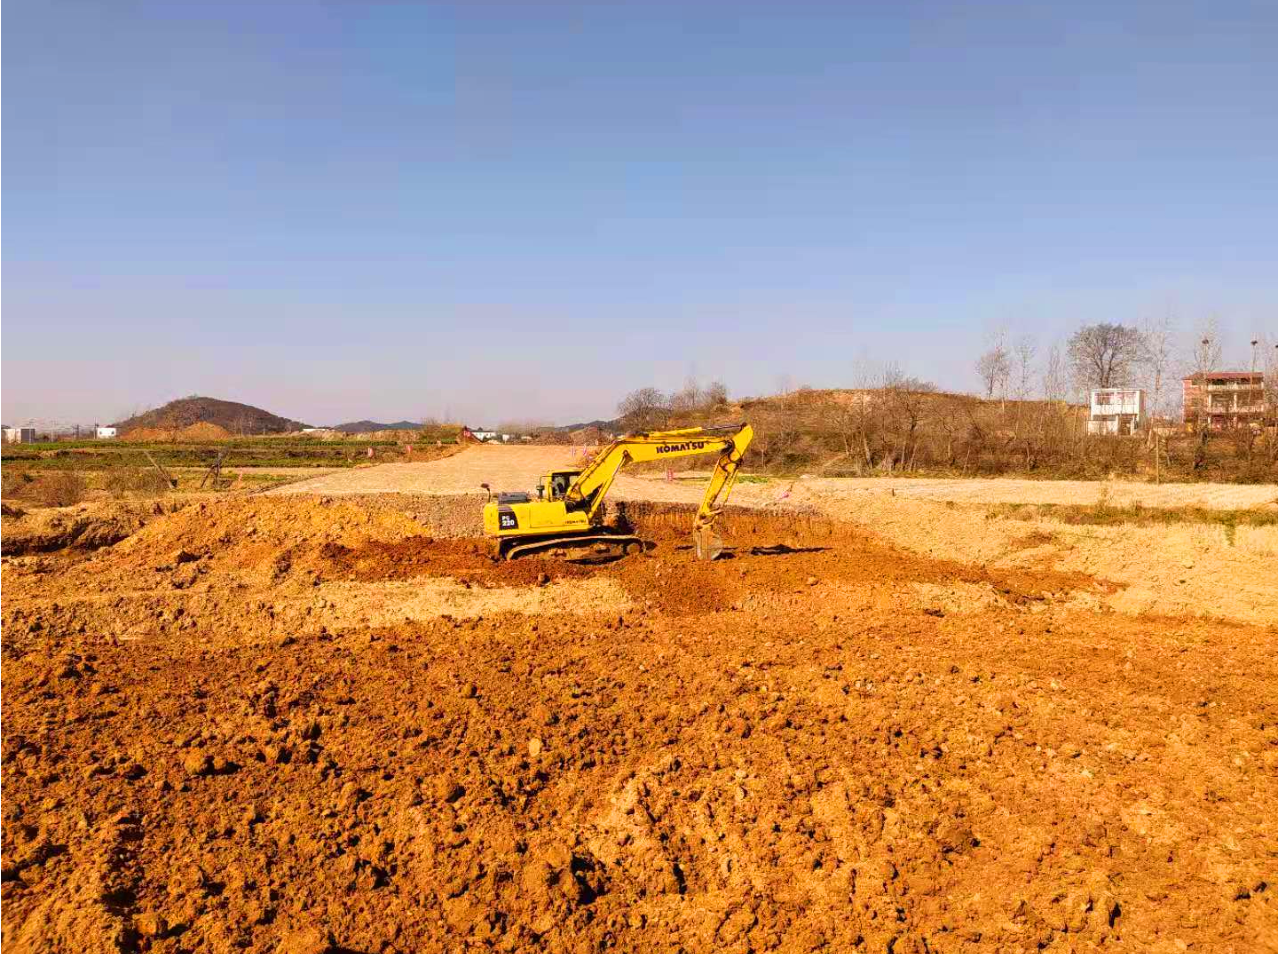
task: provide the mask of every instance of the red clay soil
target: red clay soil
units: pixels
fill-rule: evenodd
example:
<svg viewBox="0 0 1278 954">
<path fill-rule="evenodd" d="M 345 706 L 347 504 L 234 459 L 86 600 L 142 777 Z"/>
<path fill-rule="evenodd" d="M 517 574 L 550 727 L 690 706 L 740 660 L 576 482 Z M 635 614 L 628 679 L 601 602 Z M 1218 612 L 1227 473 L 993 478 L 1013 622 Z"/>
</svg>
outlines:
<svg viewBox="0 0 1278 954">
<path fill-rule="evenodd" d="M 382 628 L 328 626 L 312 600 L 330 582 L 375 588 L 385 581 L 449 577 L 532 591 L 546 582 L 489 560 L 479 542 L 431 539 L 403 516 L 303 501 L 245 501 L 160 517 L 125 542 L 91 555 L 21 558 L 4 563 L 3 938 L 6 951 L 308 952 L 647 951 L 1260 951 L 1278 948 L 1275 866 L 1278 861 L 1278 631 L 1268 628 L 1089 611 L 1090 580 L 1044 574 L 1003 575 L 900 553 L 849 527 L 737 517 L 730 560 L 695 562 L 671 516 L 644 514 L 636 523 L 658 543 L 654 552 L 589 570 L 556 568 L 556 587 L 611 579 L 629 601 L 568 614 L 426 619 Z"/>
<path fill-rule="evenodd" d="M 416 536 L 392 542 L 372 540 L 355 549 L 336 543 L 325 544 L 311 563 L 324 579 L 353 580 L 367 582 L 383 580 L 403 580 L 426 576 L 446 577 L 489 587 L 495 587 L 546 583 L 553 579 L 584 578 L 592 575 L 592 569 L 574 562 L 533 558 L 510 561 L 498 559 L 491 545 L 483 540 L 458 538 L 437 540 L 427 536 Z"/>
</svg>

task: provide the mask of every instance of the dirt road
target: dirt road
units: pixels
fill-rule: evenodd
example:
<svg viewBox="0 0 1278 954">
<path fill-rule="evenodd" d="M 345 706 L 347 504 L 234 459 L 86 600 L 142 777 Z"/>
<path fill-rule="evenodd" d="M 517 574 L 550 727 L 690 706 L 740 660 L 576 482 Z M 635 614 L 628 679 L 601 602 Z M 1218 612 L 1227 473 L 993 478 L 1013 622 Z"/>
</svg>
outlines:
<svg viewBox="0 0 1278 954">
<path fill-rule="evenodd" d="M 418 463 L 392 463 L 348 470 L 294 483 L 270 492 L 276 494 L 312 493 L 333 496 L 400 493 L 433 495 L 472 494 L 480 491 L 480 484 L 488 482 L 494 491 L 532 491 L 541 475 L 555 468 L 570 467 L 581 458 L 583 448 L 572 446 L 548 446 L 514 447 L 495 445 L 480 445 L 440 460 Z"/>
<path fill-rule="evenodd" d="M 1200 506 L 1217 509 L 1248 508 L 1278 503 L 1278 485 L 1192 484 L 1151 484 L 1116 481 L 1096 482 L 1004 479 L 830 478 L 803 478 L 796 484 L 812 495 L 854 499 L 862 494 L 885 494 L 927 500 L 985 504 L 1094 504 L 1103 497 L 1114 506 L 1136 503 L 1150 507 Z M 288 485 L 271 493 L 314 493 L 330 495 L 354 495 L 378 493 L 448 494 L 476 492 L 480 483 L 487 482 L 496 490 L 532 490 L 539 476 L 556 467 L 569 467 L 580 460 L 584 448 L 561 446 L 517 446 L 481 445 L 446 459 L 424 463 L 392 464 L 342 471 Z M 665 479 L 649 475 L 624 481 L 627 494 L 637 499 L 689 499 L 686 491 L 667 492 Z M 766 500 L 769 491 L 742 483 L 736 492 L 753 500 Z M 767 483 L 774 497 L 793 482 L 778 480 Z"/>
</svg>

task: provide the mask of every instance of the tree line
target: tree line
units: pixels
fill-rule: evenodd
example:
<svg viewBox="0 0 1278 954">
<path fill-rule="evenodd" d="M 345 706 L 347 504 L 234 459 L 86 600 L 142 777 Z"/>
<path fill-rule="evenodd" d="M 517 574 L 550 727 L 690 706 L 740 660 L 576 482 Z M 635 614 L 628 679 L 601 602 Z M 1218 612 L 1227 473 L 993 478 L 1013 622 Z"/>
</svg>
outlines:
<svg viewBox="0 0 1278 954">
<path fill-rule="evenodd" d="M 750 466 L 762 472 L 823 474 L 831 476 L 906 473 L 989 475 L 1018 474 L 1089 478 L 1125 473 L 1171 479 L 1278 480 L 1278 434 L 1243 427 L 1232 433 L 1191 435 L 1179 430 L 1148 431 L 1142 440 L 1088 434 L 1086 393 L 1091 387 L 1144 386 L 1150 414 L 1167 415 L 1183 373 L 1221 369 L 1221 342 L 1212 328 L 1198 329 L 1187 347 L 1181 347 L 1170 318 L 1137 328 L 1105 323 L 1086 326 L 1042 353 L 1033 337 L 994 336 L 975 364 L 982 385 L 979 395 L 940 392 L 932 383 L 904 375 L 895 363 L 874 367 L 863 364 L 850 370 L 852 388 L 829 390 L 784 387 L 778 395 L 732 401 L 721 382 L 703 388 L 692 381 L 672 394 L 649 387 L 630 392 L 617 406 L 618 426 L 626 431 L 747 420 L 756 428 Z M 1278 356 L 1265 354 L 1258 339 L 1255 358 L 1269 374 L 1268 398 L 1278 411 Z"/>
<path fill-rule="evenodd" d="M 1180 394 L 1179 379 L 1224 370 L 1224 343 L 1215 319 L 1200 322 L 1188 335 L 1181 335 L 1171 314 L 1133 326 L 1116 323 L 1099 323 L 1082 326 L 1062 344 L 1051 345 L 1040 363 L 1036 338 L 1024 335 L 1009 342 L 1006 331 L 995 331 L 974 365 L 985 398 L 1026 400 L 1037 396 L 1049 401 L 1075 400 L 1083 404 L 1092 388 L 1139 387 L 1146 391 L 1147 413 L 1154 419 L 1172 417 Z M 1265 393 L 1270 409 L 1278 408 L 1278 341 L 1265 334 L 1250 341 L 1251 357 L 1246 369 L 1263 372 L 1266 379 Z"/>
</svg>

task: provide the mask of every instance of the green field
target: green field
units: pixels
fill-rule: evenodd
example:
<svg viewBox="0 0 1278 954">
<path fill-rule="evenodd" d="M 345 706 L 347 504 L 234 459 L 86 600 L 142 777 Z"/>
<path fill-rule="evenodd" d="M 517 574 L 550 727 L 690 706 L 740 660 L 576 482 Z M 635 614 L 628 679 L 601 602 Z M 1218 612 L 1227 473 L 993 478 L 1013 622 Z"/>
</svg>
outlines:
<svg viewBox="0 0 1278 954">
<path fill-rule="evenodd" d="M 223 468 L 252 467 L 350 467 L 369 460 L 368 449 L 373 448 L 374 459 L 385 459 L 402 454 L 401 445 L 394 441 L 334 440 L 259 437 L 236 439 L 206 444 L 162 442 L 142 443 L 91 440 L 51 442 L 3 446 L 0 456 L 4 466 L 27 470 L 68 470 L 91 471 L 150 466 L 147 455 L 166 468 L 207 467 L 223 452 Z"/>
<path fill-rule="evenodd" d="M 102 441 L 98 440 L 46 442 L 3 446 L 0 457 L 3 468 L 3 499 L 29 506 L 65 506 L 106 494 L 115 497 L 150 497 L 173 492 L 196 493 L 226 490 L 256 490 L 300 479 L 308 468 L 350 468 L 362 464 L 404 460 L 406 445 L 390 440 L 325 439 L 290 436 L 241 438 L 207 443 Z M 210 480 L 209 468 L 221 455 L 220 477 Z M 421 441 L 422 448 L 435 446 L 435 439 Z M 442 444 L 456 444 L 455 437 L 441 438 Z M 287 468 L 294 473 L 271 472 L 275 468 Z"/>
</svg>

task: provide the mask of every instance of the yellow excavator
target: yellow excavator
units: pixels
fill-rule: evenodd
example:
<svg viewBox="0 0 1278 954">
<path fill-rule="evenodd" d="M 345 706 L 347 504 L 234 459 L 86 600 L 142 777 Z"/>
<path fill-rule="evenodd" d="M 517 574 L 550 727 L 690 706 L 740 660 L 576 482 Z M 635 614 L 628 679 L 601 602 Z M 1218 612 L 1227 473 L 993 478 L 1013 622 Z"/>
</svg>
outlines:
<svg viewBox="0 0 1278 954">
<path fill-rule="evenodd" d="M 639 536 L 604 526 L 604 500 L 618 472 L 629 463 L 671 460 L 695 455 L 718 454 L 718 459 L 694 522 L 693 538 L 698 558 L 714 559 L 722 554 L 723 542 L 714 531 L 714 524 L 729 495 L 753 432 L 748 424 L 631 433 L 612 442 L 581 470 L 558 470 L 544 475 L 534 497 L 528 493 L 499 493 L 495 500 L 487 483 L 481 486 L 490 493 L 483 512 L 485 534 L 496 541 L 499 554 L 509 560 L 535 553 L 582 550 L 592 557 L 641 552 L 644 545 Z"/>
</svg>

